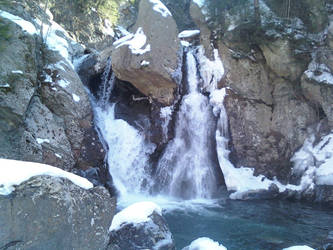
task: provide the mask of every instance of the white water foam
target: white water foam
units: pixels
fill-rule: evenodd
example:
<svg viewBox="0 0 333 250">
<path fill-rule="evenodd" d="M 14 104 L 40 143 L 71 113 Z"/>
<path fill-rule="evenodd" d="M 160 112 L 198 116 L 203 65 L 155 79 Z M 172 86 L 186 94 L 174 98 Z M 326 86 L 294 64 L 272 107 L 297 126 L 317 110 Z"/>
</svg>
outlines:
<svg viewBox="0 0 333 250">
<path fill-rule="evenodd" d="M 129 125 L 126 121 L 119 119 L 115 119 L 114 108 L 115 110 L 115 104 L 110 104 L 105 106 L 105 108 L 97 107 L 95 109 L 97 126 L 100 130 L 102 135 L 108 146 L 108 158 L 109 170 L 113 178 L 114 184 L 121 196 L 132 193 L 137 194 L 148 190 L 152 182 L 150 174 L 149 155 L 156 149 L 154 144 L 145 142 L 144 135 L 134 128 Z"/>
</svg>

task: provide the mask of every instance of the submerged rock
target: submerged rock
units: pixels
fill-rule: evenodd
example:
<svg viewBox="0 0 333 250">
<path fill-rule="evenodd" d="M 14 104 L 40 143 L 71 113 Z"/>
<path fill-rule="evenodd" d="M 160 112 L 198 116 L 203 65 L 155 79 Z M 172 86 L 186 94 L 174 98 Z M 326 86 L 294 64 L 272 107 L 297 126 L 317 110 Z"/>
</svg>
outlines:
<svg viewBox="0 0 333 250">
<path fill-rule="evenodd" d="M 70 181 L 65 179 L 47 176 L 38 176 L 30 179 L 17 186 L 13 192 L 9 195 L 5 196 L 0 195 L 0 248 L 32 249 L 104 249 L 107 244 L 108 233 L 107 231 L 115 211 L 115 199 L 111 198 L 107 190 L 102 187 L 98 187 L 86 190 L 77 186 Z"/>
<path fill-rule="evenodd" d="M 161 208 L 151 202 L 138 202 L 126 208 L 115 215 L 110 228 L 110 240 L 107 250 L 119 250 L 126 249 L 130 250 L 143 249 L 170 250 L 175 249 L 173 238 L 166 222 L 162 216 Z"/>
</svg>

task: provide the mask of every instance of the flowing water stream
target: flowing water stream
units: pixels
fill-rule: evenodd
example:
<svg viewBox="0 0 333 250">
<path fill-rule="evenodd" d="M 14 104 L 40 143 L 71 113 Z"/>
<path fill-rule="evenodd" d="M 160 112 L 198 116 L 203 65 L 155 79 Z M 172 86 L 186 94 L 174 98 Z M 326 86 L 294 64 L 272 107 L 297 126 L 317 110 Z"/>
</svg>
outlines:
<svg viewBox="0 0 333 250">
<path fill-rule="evenodd" d="M 151 200 L 157 203 L 162 207 L 171 230 L 175 238 L 177 249 L 182 248 L 198 237 L 208 237 L 223 244 L 229 249 L 279 249 L 293 245 L 305 244 L 315 247 L 320 246 L 328 233 L 333 230 L 333 225 L 327 222 L 333 219 L 333 212 L 318 207 L 284 201 L 234 201 L 227 198 L 227 194 L 221 195 L 219 199 L 213 200 L 218 189 L 217 171 L 222 171 L 227 174 L 232 166 L 228 159 L 228 126 L 226 113 L 221 99 L 219 105 L 213 105 L 213 95 L 208 96 L 201 93 L 202 87 L 207 82 L 218 81 L 203 72 L 198 48 L 193 48 L 188 51 L 186 56 L 187 80 L 186 90 L 180 102 L 179 110 L 175 117 L 174 139 L 169 141 L 157 163 L 156 171 L 152 171 L 152 164 L 149 158 L 157 146 L 147 140 L 143 132 L 131 126 L 124 120 L 115 118 L 115 103 L 109 103 L 109 97 L 114 85 L 114 77 L 110 72 L 110 67 L 104 75 L 99 100 L 94 103 L 96 123 L 109 149 L 107 158 L 109 169 L 116 187 L 119 193 L 119 209 L 135 202 L 145 200 Z M 151 196 L 152 188 L 159 185 L 159 195 Z M 223 75 L 223 68 L 219 67 L 218 74 Z M 221 91 L 220 100 L 226 92 Z"/>
</svg>

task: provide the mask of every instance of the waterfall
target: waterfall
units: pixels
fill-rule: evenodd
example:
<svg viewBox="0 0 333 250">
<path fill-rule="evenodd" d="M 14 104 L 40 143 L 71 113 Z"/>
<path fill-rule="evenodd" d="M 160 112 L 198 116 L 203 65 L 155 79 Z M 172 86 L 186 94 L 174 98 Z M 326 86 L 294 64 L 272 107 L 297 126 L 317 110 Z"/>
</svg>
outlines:
<svg viewBox="0 0 333 250">
<path fill-rule="evenodd" d="M 225 93 L 225 89 L 217 90 L 217 84 L 224 72 L 222 63 L 216 55 L 215 61 L 211 61 L 204 56 L 204 50 L 200 47 L 196 47 L 189 50 L 186 54 L 186 62 L 187 76 L 185 88 L 186 92 L 182 98 L 178 108 L 169 106 L 161 109 L 161 117 L 166 121 L 163 130 L 167 134 L 167 125 L 170 121 L 172 112 L 176 112 L 174 124 L 174 138 L 168 142 L 160 157 L 157 161 L 154 170 L 151 160 L 151 156 L 156 149 L 156 145 L 147 141 L 144 132 L 131 126 L 125 121 L 121 119 L 115 119 L 115 111 L 116 103 L 109 103 L 110 95 L 114 87 L 115 78 L 111 68 L 111 59 L 107 63 L 98 95 L 99 99 L 95 105 L 96 123 L 108 147 L 107 159 L 110 173 L 113 178 L 114 184 L 122 197 L 140 193 L 149 194 L 153 190 L 166 195 L 185 199 L 206 198 L 212 198 L 216 192 L 218 187 L 217 172 L 219 168 L 218 163 L 224 164 L 226 162 L 230 164 L 228 160 L 227 116 L 223 106 L 223 100 Z M 202 94 L 203 88 L 210 91 L 210 97 Z"/>
<path fill-rule="evenodd" d="M 153 183 L 151 177 L 151 169 L 149 161 L 149 157 L 154 151 L 156 146 L 152 143 L 146 142 L 144 134 L 131 126 L 124 120 L 115 118 L 115 109 L 116 103 L 111 103 L 109 102 L 116 79 L 111 67 L 111 59 L 109 59 L 105 68 L 101 81 L 101 85 L 98 94 L 98 99 L 94 106 L 96 124 L 108 148 L 107 159 L 110 174 L 111 174 L 115 186 L 121 196 L 128 194 L 139 193 L 149 190 Z"/>
<path fill-rule="evenodd" d="M 115 76 L 112 71 L 112 66 L 111 57 L 109 57 L 104 72 L 102 76 L 101 83 L 102 83 L 98 94 L 99 100 L 99 106 L 105 108 L 107 104 L 108 104 L 110 99 L 111 93 L 114 87 L 115 77 Z"/>
<path fill-rule="evenodd" d="M 213 159 L 213 153 L 215 150 L 211 142 L 214 141 L 215 122 L 210 104 L 208 98 L 199 92 L 199 78 L 194 49 L 187 53 L 186 57 L 188 92 L 183 98 L 177 115 L 175 127 L 175 138 L 169 142 L 163 154 L 158 163 L 156 173 L 156 178 L 162 192 L 169 195 L 188 199 L 193 198 L 210 198 L 216 190 L 217 184 L 216 176 L 214 170 L 216 166 Z"/>
</svg>

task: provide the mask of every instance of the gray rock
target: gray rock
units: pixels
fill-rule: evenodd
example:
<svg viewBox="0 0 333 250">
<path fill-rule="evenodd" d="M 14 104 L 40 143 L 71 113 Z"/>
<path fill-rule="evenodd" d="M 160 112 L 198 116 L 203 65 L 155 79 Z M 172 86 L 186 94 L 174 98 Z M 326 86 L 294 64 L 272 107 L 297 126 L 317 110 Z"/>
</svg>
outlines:
<svg viewBox="0 0 333 250">
<path fill-rule="evenodd" d="M 152 222 L 141 223 L 137 224 L 130 223 L 123 226 L 118 230 L 110 232 L 110 240 L 107 250 L 120 250 L 125 249 L 129 250 L 144 249 L 169 250 L 174 250 L 175 247 L 171 233 L 168 227 L 164 218 L 154 211 L 149 217 L 151 218 Z"/>
<path fill-rule="evenodd" d="M 89 190 L 85 190 L 75 185 L 67 179 L 63 179 L 52 177 L 38 176 L 32 178 L 16 187 L 14 192 L 7 196 L 0 196 L 0 248 L 9 249 L 103 249 L 107 246 L 108 233 L 107 231 L 113 217 L 115 210 L 115 199 L 111 198 L 107 190 L 101 187 L 97 187 Z"/>
<path fill-rule="evenodd" d="M 286 40 L 278 39 L 276 41 L 260 45 L 261 50 L 262 50 L 268 65 L 272 70 L 274 72 L 280 77 L 290 79 L 288 80 L 294 81 L 300 77 L 306 68 L 308 62 L 299 60 L 294 56 L 291 47 L 290 41 Z"/>
<path fill-rule="evenodd" d="M 50 50 L 43 42 L 39 35 L 30 35 L 22 30 L 21 27 L 5 19 L 5 23 L 9 24 L 11 36 L 8 41 L 4 41 L 4 45 L 0 53 L 0 136 L 1 143 L 0 148 L 0 157 L 21 160 L 46 163 L 71 171 L 74 167 L 85 170 L 91 167 L 103 167 L 105 152 L 94 129 L 92 109 L 88 95 L 78 75 L 73 68 L 70 61 L 74 56 L 83 52 L 83 47 L 65 36 L 64 32 L 58 30 L 56 34 L 68 42 L 68 50 L 69 58 L 63 58 L 58 51 Z M 38 30 L 39 26 L 32 21 L 37 17 L 43 20 L 46 25 L 50 22 L 49 17 L 34 1 L 21 1 L 15 9 L 8 5 L 3 7 L 12 13 L 32 22 Z M 45 141 L 41 143 L 37 143 L 41 139 Z"/>
<path fill-rule="evenodd" d="M 142 0 L 140 3 L 138 17 L 134 30 L 137 31 L 140 27 L 147 38 L 147 43 L 141 48 L 143 49 L 150 44 L 150 51 L 142 54 L 133 54 L 128 45 L 119 46 L 114 49 L 112 53 L 112 68 L 118 78 L 131 83 L 141 92 L 146 96 L 150 96 L 159 102 L 168 105 L 172 104 L 177 86 L 175 78 L 181 69 L 180 44 L 178 37 L 178 30 L 175 22 L 171 15 L 167 15 L 163 16 L 160 12 L 153 10 L 154 4 L 148 0 Z"/>
<path fill-rule="evenodd" d="M 313 79 L 308 78 L 306 74 L 302 75 L 301 86 L 304 95 L 307 99 L 314 103 L 314 105 L 319 109 L 320 107 L 323 111 L 328 120 L 330 126 L 333 127 L 333 98 L 332 100 L 333 92 L 333 85 L 329 84 L 320 83 Z M 333 74 L 332 76 L 331 74 L 332 78 L 333 80 Z"/>
</svg>

